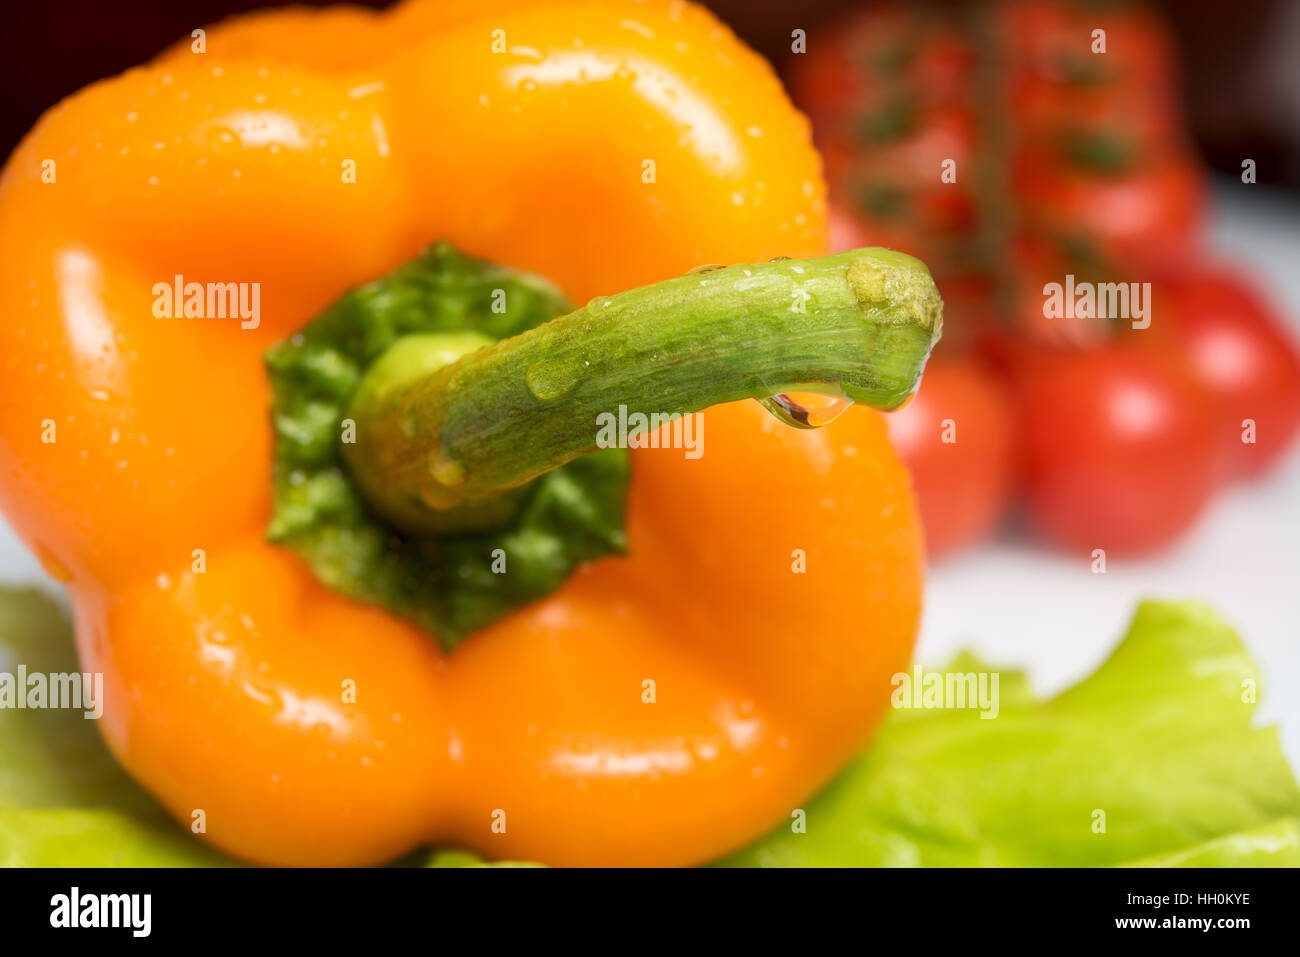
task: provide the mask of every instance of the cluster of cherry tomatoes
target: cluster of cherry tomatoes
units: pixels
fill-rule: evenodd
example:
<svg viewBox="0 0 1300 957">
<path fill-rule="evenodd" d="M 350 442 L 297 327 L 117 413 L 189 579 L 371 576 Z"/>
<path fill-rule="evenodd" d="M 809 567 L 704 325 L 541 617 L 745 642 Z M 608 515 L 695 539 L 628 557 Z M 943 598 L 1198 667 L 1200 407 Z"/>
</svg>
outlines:
<svg viewBox="0 0 1300 957">
<path fill-rule="evenodd" d="M 1278 459 L 1300 428 L 1300 356 L 1277 316 L 1246 278 L 1203 252 L 1206 184 L 1181 131 L 1172 45 L 1160 21 L 1138 4 L 1014 0 L 957 7 L 875 6 L 809 40 L 807 53 L 793 58 L 789 78 L 793 96 L 811 117 L 830 183 L 836 248 L 888 244 L 929 262 L 945 298 L 945 335 L 913 403 L 888 418 L 894 441 L 913 474 L 933 556 L 990 535 L 1019 500 L 1043 537 L 1067 549 L 1145 552 L 1163 547 L 1186 531 L 1225 483 L 1259 475 Z M 1050 283 L 1066 284 L 1125 284 L 1144 297 L 1122 316 L 1058 315 L 1044 308 Z"/>
</svg>

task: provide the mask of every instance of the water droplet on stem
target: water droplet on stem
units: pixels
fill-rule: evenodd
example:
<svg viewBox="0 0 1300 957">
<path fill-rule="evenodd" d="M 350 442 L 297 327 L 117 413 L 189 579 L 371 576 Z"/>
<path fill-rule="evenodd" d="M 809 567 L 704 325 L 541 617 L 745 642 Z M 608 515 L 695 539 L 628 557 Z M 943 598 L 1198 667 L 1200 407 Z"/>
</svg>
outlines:
<svg viewBox="0 0 1300 957">
<path fill-rule="evenodd" d="M 793 427 L 809 429 L 822 427 L 831 423 L 853 405 L 853 400 L 848 397 L 815 393 L 777 394 L 758 401 L 782 422 Z"/>
</svg>

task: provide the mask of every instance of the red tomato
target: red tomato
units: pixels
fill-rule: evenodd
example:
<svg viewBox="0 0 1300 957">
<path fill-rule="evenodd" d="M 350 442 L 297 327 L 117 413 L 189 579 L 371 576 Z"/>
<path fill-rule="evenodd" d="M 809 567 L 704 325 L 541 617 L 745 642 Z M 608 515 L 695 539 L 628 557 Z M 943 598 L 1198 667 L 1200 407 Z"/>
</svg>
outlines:
<svg viewBox="0 0 1300 957">
<path fill-rule="evenodd" d="M 902 461 L 910 469 L 925 529 L 929 557 L 938 558 L 993 532 L 1007 506 L 1012 476 L 1013 411 L 1005 388 L 989 373 L 971 360 L 931 362 L 915 397 L 901 410 L 885 415 L 890 437 Z"/>
<path fill-rule="evenodd" d="M 1174 49 L 1168 30 L 1156 14 L 1138 4 L 1061 3 L 1048 0 L 1018 0 L 996 8 L 999 36 L 1006 45 L 1005 56 L 1016 76 L 1081 91 L 1114 85 L 1142 94 L 1172 86 L 1176 72 Z M 1104 31 L 1105 51 L 1099 51 L 1097 30 Z"/>
<path fill-rule="evenodd" d="M 1023 205 L 1026 222 L 1034 232 L 1103 264 L 1127 266 L 1177 261 L 1191 255 L 1205 218 L 1206 199 L 1201 170 L 1187 157 L 1175 154 L 1114 171 L 1097 170 L 1051 158 L 1051 154 L 1034 151 L 1017 158 L 1014 187 Z"/>
<path fill-rule="evenodd" d="M 836 252 L 865 247 L 882 246 L 923 259 L 933 270 L 935 261 L 932 255 L 934 239 L 919 228 L 915 222 L 882 223 L 856 214 L 849 204 L 832 201 L 829 210 L 829 228 L 831 251 Z"/>
<path fill-rule="evenodd" d="M 1171 318 L 1171 346 L 1182 356 L 1192 372 L 1214 398 L 1220 414 L 1218 431 L 1228 474 L 1234 477 L 1259 475 L 1281 456 L 1300 430 L 1300 359 L 1295 341 L 1283 330 L 1279 318 L 1245 279 L 1225 270 L 1211 267 L 1191 273 L 1174 283 L 1175 310 Z"/>
<path fill-rule="evenodd" d="M 1127 157 L 1150 157 L 1185 142 L 1172 92 L 1165 96 L 1154 90 L 1134 89 L 1128 85 L 1109 85 L 1079 89 L 1034 80 L 1025 82 L 1017 91 L 1015 132 L 1018 142 L 1032 148 L 1049 148 L 1058 150 L 1066 156 L 1093 162 L 1116 162 Z"/>
<path fill-rule="evenodd" d="M 1046 315 L 1048 300 L 1047 288 L 1050 283 L 1060 285 L 1064 296 L 1068 275 L 1074 275 L 1075 281 L 1086 283 L 1129 280 L 1137 277 L 1115 271 L 1113 275 L 1097 274 L 1094 264 L 1072 259 L 1057 245 L 1031 235 L 1020 235 L 1009 244 L 1004 261 L 1004 299 L 1015 333 L 1042 344 L 1081 346 L 1094 345 L 1112 338 L 1115 332 L 1115 323 L 1105 319 L 1074 317 L 1055 317 Z"/>
<path fill-rule="evenodd" d="M 976 119 L 972 111 L 962 108 L 949 108 L 921 110 L 908 107 L 885 111 L 873 121 L 879 123 L 878 136 L 864 134 L 859 142 L 833 144 L 824 149 L 828 160 L 833 159 L 836 173 L 842 171 L 860 181 L 889 183 L 902 188 L 929 188 L 948 187 L 947 193 L 974 180 L 972 159 L 976 137 Z M 942 183 L 945 160 L 953 160 L 956 182 Z"/>
<path fill-rule="evenodd" d="M 846 143 L 833 144 L 824 150 L 825 168 L 832 201 L 853 213 L 871 245 L 883 245 L 916 255 L 943 273 L 958 259 L 959 244 L 973 237 L 977 210 L 972 188 L 974 180 L 974 119 L 970 113 L 956 108 L 915 113 L 907 121 L 907 126 L 881 140 L 852 146 Z M 953 170 L 956 181 L 944 182 L 945 167 Z"/>
<path fill-rule="evenodd" d="M 1212 497 L 1218 482 L 1220 446 L 1214 434 L 1216 414 L 1209 397 L 1177 362 L 1130 342 L 1077 351 L 1039 349 L 1020 352 L 1017 398 L 1021 419 L 1027 499 L 1035 522 L 1050 539 L 1069 549 L 1130 553 L 1147 552 L 1168 544 L 1188 529 Z"/>
<path fill-rule="evenodd" d="M 1032 145 L 1048 145 L 1097 154 L 1099 146 L 1121 147 L 1134 155 L 1147 156 L 1180 140 L 1181 118 L 1175 81 L 1173 47 L 1164 25 L 1149 12 L 1134 5 L 1089 6 L 1034 2 L 1003 6 L 1001 15 L 1006 51 L 1006 85 L 1016 136 Z M 1106 31 L 1106 53 L 1093 53 L 1095 29 Z"/>
<path fill-rule="evenodd" d="M 838 204 L 832 204 L 829 209 L 828 224 L 829 229 L 830 251 L 833 253 L 871 246 L 870 238 L 857 219 Z"/>
<path fill-rule="evenodd" d="M 943 301 L 943 326 L 942 355 L 946 358 L 952 356 L 965 355 L 973 351 L 990 331 L 1002 328 L 1002 312 L 997 297 L 998 286 L 992 276 L 974 272 L 958 272 L 936 278 Z"/>
<path fill-rule="evenodd" d="M 823 147 L 842 140 L 861 146 L 862 119 L 895 100 L 902 91 L 911 107 L 923 109 L 968 101 L 976 61 L 971 41 L 949 19 L 899 5 L 877 5 L 829 27 L 810 33 L 807 53 L 792 56 L 788 65 L 788 83 L 793 100 L 810 116 L 818 143 Z"/>
</svg>

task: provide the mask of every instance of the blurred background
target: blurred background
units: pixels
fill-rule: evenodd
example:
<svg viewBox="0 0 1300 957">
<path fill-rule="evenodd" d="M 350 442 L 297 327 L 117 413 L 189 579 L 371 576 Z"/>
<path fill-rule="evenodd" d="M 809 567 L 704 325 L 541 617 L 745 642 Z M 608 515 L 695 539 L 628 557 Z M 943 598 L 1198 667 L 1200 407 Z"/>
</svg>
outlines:
<svg viewBox="0 0 1300 957">
<path fill-rule="evenodd" d="M 1260 161 L 1260 181 L 1300 188 L 1300 11 L 1292 0 L 1248 0 L 1230 5 L 1210 0 L 1164 0 L 1149 5 L 1167 24 L 1180 55 L 1175 79 L 1197 150 L 1213 169 L 1235 173 L 1242 150 Z M 141 63 L 194 28 L 243 11 L 284 5 L 270 0 L 190 0 L 182 5 L 169 0 L 46 0 L 38 4 L 6 4 L 0 42 L 0 78 L 5 95 L 0 108 L 0 153 L 6 155 L 45 109 L 61 98 L 94 81 Z M 810 31 L 810 53 L 833 34 L 846 17 L 877 5 L 857 0 L 716 0 L 708 4 L 743 38 L 784 70 L 790 58 L 790 32 L 797 27 Z M 1077 6 L 1099 10 L 1127 5 L 1115 0 L 1091 0 Z M 972 4 L 952 2 L 930 5 L 941 12 L 960 11 Z M 390 5 L 386 0 L 357 0 L 356 5 L 380 8 Z M 320 0 L 298 0 L 301 5 L 322 6 Z M 906 7 L 915 11 L 926 5 L 909 2 Z"/>
<path fill-rule="evenodd" d="M 1117 0 L 897 3 L 715 1 L 707 4 L 779 69 L 825 157 L 836 246 L 881 244 L 915 253 L 931 265 L 946 299 L 945 335 L 916 400 L 889 420 L 895 442 L 915 477 L 933 560 L 919 657 L 937 662 L 966 645 L 994 660 L 1026 664 L 1040 692 L 1052 692 L 1086 674 L 1107 655 L 1140 597 L 1202 598 L 1236 622 L 1272 684 L 1260 713 L 1281 722 L 1290 760 L 1300 759 L 1300 530 L 1300 358 L 1300 4 L 1286 0 L 1122 2 Z M 82 86 L 146 60 L 196 27 L 276 2 L 127 0 L 110 3 L 47 0 L 6 7 L 0 39 L 0 145 L 5 155 L 45 109 Z M 1133 329 L 1132 318 L 1046 317 L 1044 285 L 1134 283 L 1146 291 L 1147 328 Z M 39 567 L 0 524 L 0 580 L 43 580 Z"/>
</svg>

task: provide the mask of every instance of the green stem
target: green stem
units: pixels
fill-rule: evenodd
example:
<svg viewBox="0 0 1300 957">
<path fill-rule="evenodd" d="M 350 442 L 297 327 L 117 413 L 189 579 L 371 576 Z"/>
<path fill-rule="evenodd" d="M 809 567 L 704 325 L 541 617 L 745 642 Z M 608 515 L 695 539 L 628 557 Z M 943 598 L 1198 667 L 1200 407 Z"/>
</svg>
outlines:
<svg viewBox="0 0 1300 957">
<path fill-rule="evenodd" d="M 509 490 L 597 448 L 598 416 L 627 407 L 628 412 L 686 414 L 720 403 L 796 391 L 841 395 L 881 410 L 896 408 L 913 392 L 941 327 L 941 301 L 927 268 L 918 259 L 877 247 L 812 259 L 736 265 L 688 275 L 590 301 L 585 307 L 508 340 L 487 346 L 481 337 L 418 336 L 399 341 L 367 373 L 349 408 L 357 436 L 342 449 L 370 504 L 409 532 L 489 527 L 513 506 Z"/>
</svg>

